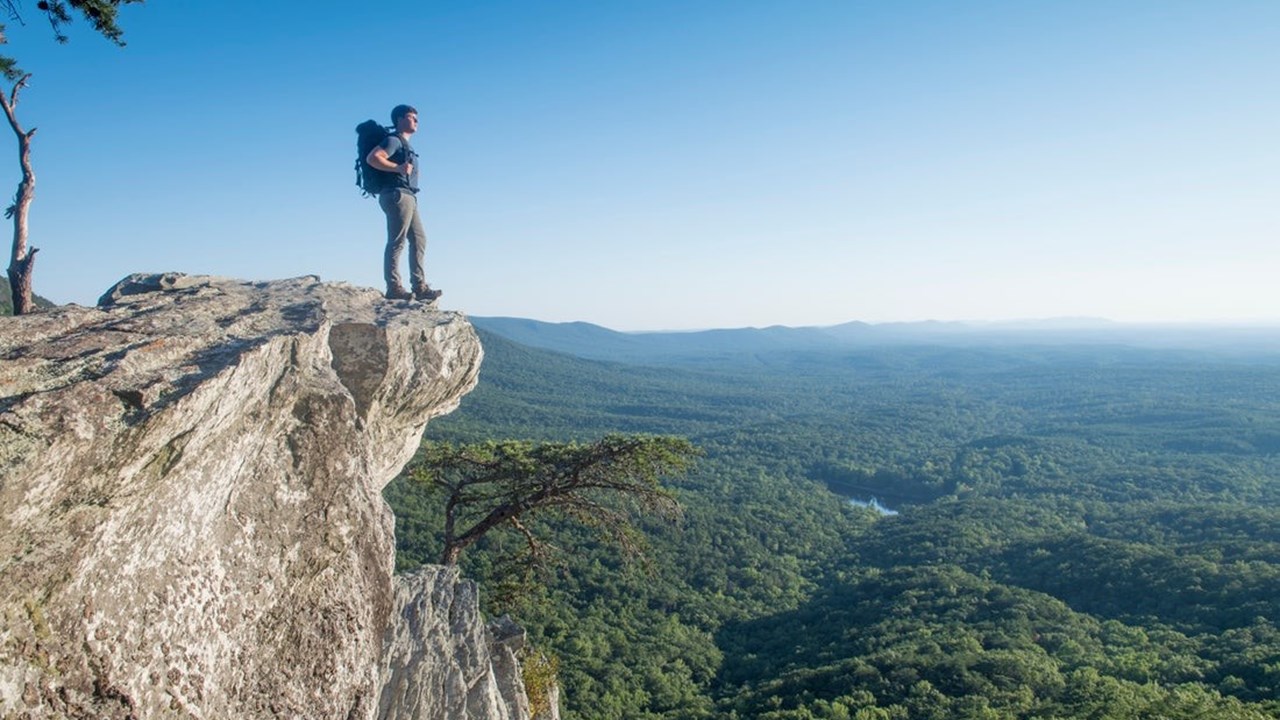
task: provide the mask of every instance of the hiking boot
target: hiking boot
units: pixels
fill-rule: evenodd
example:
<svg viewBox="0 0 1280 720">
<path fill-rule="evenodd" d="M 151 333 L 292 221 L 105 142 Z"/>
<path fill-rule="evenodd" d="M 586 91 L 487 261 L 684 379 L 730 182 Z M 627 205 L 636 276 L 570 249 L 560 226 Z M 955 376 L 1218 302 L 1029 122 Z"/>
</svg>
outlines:
<svg viewBox="0 0 1280 720">
<path fill-rule="evenodd" d="M 413 298 L 415 295 L 402 287 L 391 287 L 386 291 L 385 296 L 387 299 L 394 300 L 407 300 Z"/>
<path fill-rule="evenodd" d="M 439 298 L 444 293 L 440 290 L 434 290 L 427 286 L 422 287 L 414 290 L 413 297 L 418 300 L 424 302 L 432 302 Z"/>
</svg>

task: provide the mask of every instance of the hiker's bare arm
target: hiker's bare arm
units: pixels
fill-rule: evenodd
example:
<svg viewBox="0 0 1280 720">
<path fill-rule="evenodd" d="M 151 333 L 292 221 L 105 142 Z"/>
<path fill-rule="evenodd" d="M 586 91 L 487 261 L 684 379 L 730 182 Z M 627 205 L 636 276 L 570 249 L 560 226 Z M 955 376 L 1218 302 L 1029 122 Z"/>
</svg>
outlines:
<svg viewBox="0 0 1280 720">
<path fill-rule="evenodd" d="M 388 172 L 401 172 L 408 173 L 408 164 L 404 167 L 391 161 L 385 148 L 379 146 L 372 149 L 366 158 L 367 163 L 372 167 L 376 169 Z"/>
</svg>

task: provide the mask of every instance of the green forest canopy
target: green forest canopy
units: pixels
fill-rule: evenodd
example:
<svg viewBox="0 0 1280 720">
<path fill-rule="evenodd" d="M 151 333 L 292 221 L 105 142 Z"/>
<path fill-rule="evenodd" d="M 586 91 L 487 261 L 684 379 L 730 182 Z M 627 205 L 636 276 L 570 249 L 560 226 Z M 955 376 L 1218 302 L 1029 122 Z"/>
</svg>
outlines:
<svg viewBox="0 0 1280 720">
<path fill-rule="evenodd" d="M 660 368 L 585 360 L 518 345 L 483 332 L 486 356 L 479 386 L 453 415 L 432 422 L 427 435 L 434 440 L 591 439 L 612 431 L 675 434 L 692 439 L 707 455 L 675 488 L 686 511 L 680 527 L 649 523 L 653 562 L 646 574 L 572 526 L 546 526 L 570 560 L 534 590 L 509 591 L 496 559 L 514 538 L 497 537 L 464 560 L 464 571 L 482 581 L 491 612 L 511 612 L 530 629 L 532 642 L 559 657 L 566 718 L 1280 718 L 1280 403 L 1280 363 L 1274 358 L 1105 346 L 893 347 L 757 354 L 748 362 L 689 361 Z M 401 568 L 435 559 L 439 507 L 399 480 L 386 493 L 396 512 Z M 876 497 L 901 512 L 889 518 L 848 503 L 845 496 Z"/>
</svg>

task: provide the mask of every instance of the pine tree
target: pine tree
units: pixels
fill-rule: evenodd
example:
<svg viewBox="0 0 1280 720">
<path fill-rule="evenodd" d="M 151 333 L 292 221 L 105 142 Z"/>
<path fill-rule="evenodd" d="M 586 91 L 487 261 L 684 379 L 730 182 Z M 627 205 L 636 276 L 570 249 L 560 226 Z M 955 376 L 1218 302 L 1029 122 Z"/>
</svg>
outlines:
<svg viewBox="0 0 1280 720">
<path fill-rule="evenodd" d="M 595 528 L 629 552 L 637 549 L 630 513 L 621 507 L 630 502 L 634 509 L 673 518 L 679 515 L 680 507 L 672 493 L 660 485 L 662 477 L 685 472 L 698 452 L 688 440 L 677 437 L 609 435 L 594 443 L 532 443 L 519 440 L 462 445 L 431 443 L 424 446 L 422 458 L 412 474 L 415 480 L 435 486 L 446 493 L 444 540 L 441 564 L 455 564 L 461 552 L 497 526 L 511 526 L 525 537 L 530 554 L 536 558 L 546 553 L 546 546 L 523 521 L 538 513 L 555 512 Z"/>
<path fill-rule="evenodd" d="M 11 288 L 13 315 L 24 314 L 35 308 L 32 299 L 32 280 L 36 248 L 27 246 L 29 206 L 34 198 L 36 180 L 31 161 L 31 141 L 37 129 L 24 130 L 15 114 L 20 91 L 26 87 L 31 75 L 20 69 L 15 58 L 0 54 L 0 71 L 13 85 L 8 94 L 0 93 L 0 104 L 18 140 L 20 165 L 22 176 L 12 203 L 4 213 L 15 223 L 10 263 L 6 271 Z M 139 3 L 143 0 L 40 0 L 36 6 L 50 24 L 56 42 L 63 43 L 69 41 L 63 30 L 72 20 L 74 10 L 87 20 L 96 31 L 115 44 L 124 46 L 123 33 L 116 20 L 120 4 Z M 9 20 L 24 24 L 17 0 L 0 0 L 0 9 L 7 13 Z M 0 23 L 0 44 L 7 42 L 6 26 Z"/>
</svg>

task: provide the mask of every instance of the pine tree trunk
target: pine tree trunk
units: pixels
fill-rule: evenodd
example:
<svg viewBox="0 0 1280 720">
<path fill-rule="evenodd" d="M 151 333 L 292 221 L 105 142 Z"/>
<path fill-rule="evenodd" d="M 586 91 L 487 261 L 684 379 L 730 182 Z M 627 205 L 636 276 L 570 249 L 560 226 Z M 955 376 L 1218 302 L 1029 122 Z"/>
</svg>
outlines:
<svg viewBox="0 0 1280 720">
<path fill-rule="evenodd" d="M 11 264 L 7 270 L 7 274 L 10 285 L 13 310 L 13 315 L 19 315 L 26 314 L 34 310 L 31 284 L 34 253 L 28 253 L 21 262 Z"/>
<path fill-rule="evenodd" d="M 449 544 L 442 553 L 440 561 L 440 565 L 453 566 L 457 564 L 462 548 L 454 544 Z"/>
<path fill-rule="evenodd" d="M 34 308 L 32 297 L 32 280 L 35 254 L 39 249 L 27 247 L 29 206 L 34 198 L 35 186 L 35 175 L 30 161 L 31 139 L 37 130 L 23 131 L 15 115 L 18 93 L 25 85 L 31 75 L 25 75 L 17 82 L 8 97 L 0 92 L 0 103 L 12 128 L 17 136 L 22 177 L 12 204 L 6 211 L 6 216 L 13 218 L 14 230 L 11 257 L 7 272 L 12 291 L 13 313 L 19 315 L 31 312 Z"/>
</svg>

